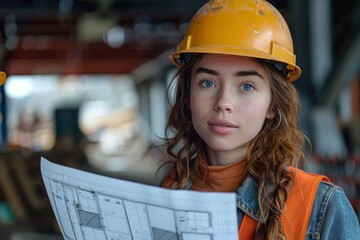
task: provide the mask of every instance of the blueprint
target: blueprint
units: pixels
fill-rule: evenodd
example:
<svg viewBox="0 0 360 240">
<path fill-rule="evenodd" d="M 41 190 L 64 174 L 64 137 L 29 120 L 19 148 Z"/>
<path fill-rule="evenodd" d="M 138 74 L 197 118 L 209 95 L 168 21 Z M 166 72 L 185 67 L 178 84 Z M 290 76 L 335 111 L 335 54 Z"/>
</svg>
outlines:
<svg viewBox="0 0 360 240">
<path fill-rule="evenodd" d="M 41 157 L 41 173 L 54 213 L 65 240 L 233 240 L 238 239 L 235 193 L 219 193 L 201 192 L 186 190 L 172 190 L 103 176 L 55 164 Z"/>
</svg>

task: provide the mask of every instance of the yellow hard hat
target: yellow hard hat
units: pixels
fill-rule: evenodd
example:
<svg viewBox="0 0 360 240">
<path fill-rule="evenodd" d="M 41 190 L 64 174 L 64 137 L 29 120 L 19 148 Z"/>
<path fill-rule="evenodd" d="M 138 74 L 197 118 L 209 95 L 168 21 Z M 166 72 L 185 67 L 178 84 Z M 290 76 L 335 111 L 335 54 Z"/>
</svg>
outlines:
<svg viewBox="0 0 360 240">
<path fill-rule="evenodd" d="M 1 72 L 0 70 L 0 86 L 1 86 L 5 83 L 6 79 L 6 75 L 5 72 Z"/>
<path fill-rule="evenodd" d="M 286 74 L 285 78 L 290 82 L 295 80 L 301 75 L 301 70 L 296 64 L 296 57 L 294 54 L 292 38 L 287 23 L 275 7 L 264 0 L 211 0 L 198 10 L 191 21 L 183 39 L 177 47 L 176 51 L 170 55 L 170 59 L 178 68 L 184 64 L 183 57 L 187 53 L 207 53 L 224 54 L 259 58 L 277 62 L 284 63 Z"/>
</svg>

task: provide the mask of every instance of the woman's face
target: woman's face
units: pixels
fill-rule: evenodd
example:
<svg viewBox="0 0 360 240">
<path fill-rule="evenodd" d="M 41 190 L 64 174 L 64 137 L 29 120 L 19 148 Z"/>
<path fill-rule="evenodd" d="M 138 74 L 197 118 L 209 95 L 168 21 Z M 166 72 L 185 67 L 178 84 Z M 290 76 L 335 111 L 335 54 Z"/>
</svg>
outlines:
<svg viewBox="0 0 360 240">
<path fill-rule="evenodd" d="M 226 165 L 239 160 L 245 156 L 249 142 L 258 134 L 261 129 L 266 118 L 271 118 L 272 114 L 269 108 L 271 100 L 271 94 L 269 82 L 269 77 L 266 73 L 264 67 L 250 58 L 235 56 L 215 54 L 205 54 L 198 64 L 193 68 L 190 89 L 190 107 L 193 125 L 196 131 L 205 142 L 207 144 L 210 157 L 233 156 L 233 160 L 223 160 L 227 162 L 219 162 L 215 159 L 216 164 Z"/>
</svg>

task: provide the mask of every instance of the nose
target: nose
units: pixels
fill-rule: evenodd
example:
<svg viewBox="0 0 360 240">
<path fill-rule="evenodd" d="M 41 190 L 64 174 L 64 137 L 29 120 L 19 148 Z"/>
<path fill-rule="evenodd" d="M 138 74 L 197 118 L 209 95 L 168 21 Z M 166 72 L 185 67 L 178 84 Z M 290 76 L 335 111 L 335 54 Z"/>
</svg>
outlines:
<svg viewBox="0 0 360 240">
<path fill-rule="evenodd" d="M 219 111 L 230 112 L 228 113 L 233 112 L 234 107 L 233 106 L 233 97 L 230 90 L 224 89 L 220 89 L 217 95 L 217 98 L 215 103 L 214 106 L 215 111 Z"/>
</svg>

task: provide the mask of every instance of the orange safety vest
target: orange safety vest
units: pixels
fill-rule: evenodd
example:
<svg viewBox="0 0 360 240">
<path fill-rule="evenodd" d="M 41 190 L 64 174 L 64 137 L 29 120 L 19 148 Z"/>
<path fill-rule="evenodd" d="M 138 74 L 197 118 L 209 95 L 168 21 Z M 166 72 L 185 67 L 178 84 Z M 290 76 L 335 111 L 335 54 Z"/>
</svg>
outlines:
<svg viewBox="0 0 360 240">
<path fill-rule="evenodd" d="M 283 228 L 285 233 L 286 239 L 305 239 L 308 225 L 314 200 L 315 200 L 317 189 L 321 181 L 330 182 L 330 181 L 327 177 L 320 175 L 308 173 L 295 168 L 290 168 L 288 169 L 294 173 L 294 185 L 285 204 L 285 210 L 281 217 Z M 245 214 L 244 215 L 238 234 L 240 240 L 247 240 L 254 239 L 254 233 L 258 222 Z"/>
</svg>

